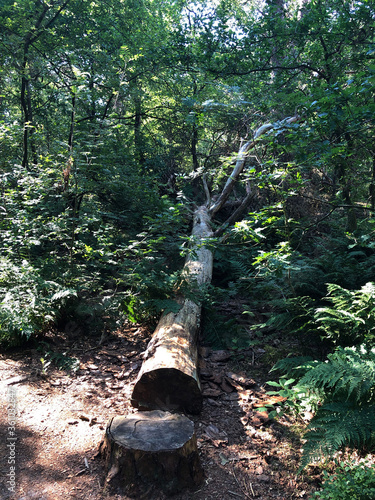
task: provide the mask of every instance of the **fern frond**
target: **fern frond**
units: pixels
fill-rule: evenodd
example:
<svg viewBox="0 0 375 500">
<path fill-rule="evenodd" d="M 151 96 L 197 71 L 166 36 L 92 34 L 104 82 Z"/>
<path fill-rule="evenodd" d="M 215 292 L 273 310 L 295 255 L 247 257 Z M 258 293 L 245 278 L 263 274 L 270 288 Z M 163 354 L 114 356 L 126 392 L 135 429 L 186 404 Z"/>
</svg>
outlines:
<svg viewBox="0 0 375 500">
<path fill-rule="evenodd" d="M 251 262 L 247 259 L 238 258 L 235 260 L 230 260 L 230 265 L 233 277 L 241 281 L 245 281 L 249 278 L 254 275 L 254 269 Z"/>
<path fill-rule="evenodd" d="M 352 291 L 345 289 L 335 284 L 328 284 L 328 293 L 327 300 L 331 303 L 333 307 L 321 307 L 315 310 L 314 318 L 319 330 L 327 337 L 337 342 L 352 343 L 359 343 L 365 341 L 373 341 L 375 333 L 375 284 L 371 282 L 367 282 L 361 289 Z"/>
<path fill-rule="evenodd" d="M 302 377 L 306 372 L 312 369 L 315 365 L 320 362 L 313 360 L 313 358 L 306 356 L 300 356 L 296 357 L 285 358 L 278 361 L 273 367 L 270 371 L 279 371 L 287 376 L 291 375 L 298 378 Z"/>
<path fill-rule="evenodd" d="M 373 445 L 375 441 L 375 404 L 361 407 L 356 406 L 348 402 L 336 401 L 324 405 L 320 408 L 308 426 L 308 432 L 304 435 L 307 440 L 304 449 L 301 464 L 301 468 L 303 468 L 312 462 L 332 455 L 344 446 L 355 447 L 360 448 L 366 445 Z"/>
<path fill-rule="evenodd" d="M 375 390 L 375 354 L 370 350 L 362 347 L 360 348 L 339 348 L 333 353 L 329 355 L 326 363 L 318 363 L 301 378 L 300 383 L 302 385 L 324 389 L 327 395 L 331 394 L 330 398 L 334 398 L 339 393 L 347 400 L 351 398 L 359 402 L 359 401 L 368 399 Z"/>
</svg>

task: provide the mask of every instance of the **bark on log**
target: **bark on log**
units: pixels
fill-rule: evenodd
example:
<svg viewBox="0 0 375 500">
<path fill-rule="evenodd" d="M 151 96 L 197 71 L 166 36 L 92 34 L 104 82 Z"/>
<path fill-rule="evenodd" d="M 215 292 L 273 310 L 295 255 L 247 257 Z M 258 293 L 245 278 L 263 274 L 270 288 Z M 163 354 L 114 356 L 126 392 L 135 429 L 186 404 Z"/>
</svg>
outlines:
<svg viewBox="0 0 375 500">
<path fill-rule="evenodd" d="M 132 394 L 132 405 L 140 409 L 179 410 L 195 414 L 200 412 L 202 405 L 202 397 L 200 383 L 197 368 L 198 359 L 197 346 L 197 338 L 200 322 L 201 306 L 198 300 L 194 302 L 189 299 L 180 299 L 181 309 L 176 313 L 170 312 L 162 316 L 144 355 L 144 361 Z M 205 238 L 211 237 L 212 233 L 209 223 L 209 217 L 206 207 L 200 207 L 195 212 L 193 229 L 192 234 L 193 240 L 198 242 L 193 248 L 185 263 L 183 274 L 190 287 L 199 287 L 206 283 L 210 283 L 212 276 L 213 257 L 211 251 L 203 246 Z"/>
<path fill-rule="evenodd" d="M 199 458 L 193 422 L 184 416 L 155 410 L 157 411 L 140 412 L 126 417 L 114 417 L 108 424 L 104 441 L 100 450 L 106 461 L 106 485 L 124 487 L 136 484 L 140 481 L 144 483 L 156 485 L 169 494 L 174 494 L 186 488 L 195 488 L 202 483 L 204 475 Z"/>
</svg>

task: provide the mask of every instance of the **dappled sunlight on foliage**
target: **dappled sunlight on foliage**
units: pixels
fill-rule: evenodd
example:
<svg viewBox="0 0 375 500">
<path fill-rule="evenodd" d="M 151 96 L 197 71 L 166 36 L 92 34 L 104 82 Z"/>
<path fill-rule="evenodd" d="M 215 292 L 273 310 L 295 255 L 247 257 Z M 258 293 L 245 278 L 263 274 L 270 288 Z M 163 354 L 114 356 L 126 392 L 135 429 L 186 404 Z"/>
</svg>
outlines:
<svg viewBox="0 0 375 500">
<path fill-rule="evenodd" d="M 306 440 L 312 457 L 324 443 L 329 451 L 337 451 L 347 444 L 365 451 L 373 450 L 373 389 L 368 366 L 373 364 L 375 296 L 375 194 L 374 91 L 375 85 L 374 4 L 366 0 L 291 1 L 269 0 L 264 2 L 220 1 L 109 0 L 105 2 L 5 0 L 0 9 L 0 345 L 6 349 L 39 343 L 74 324 L 74 334 L 78 339 L 83 331 L 101 340 L 126 324 L 156 326 L 161 314 L 176 313 L 185 298 L 202 307 L 201 337 L 213 347 L 244 355 L 250 372 L 258 355 L 268 367 L 286 356 L 284 367 L 296 356 L 311 355 L 311 360 L 288 368 L 294 373 L 271 383 L 286 396 L 290 411 L 312 413 Z M 214 260 L 212 281 L 200 285 L 184 262 L 205 250 Z M 191 232 L 207 216 L 207 232 L 202 236 Z M 69 362 L 48 352 L 43 364 Z M 347 434 L 338 432 L 333 419 L 344 420 Z M 362 376 L 368 383 L 366 391 L 358 380 Z M 325 368 L 331 370 L 331 379 L 322 375 Z M 195 268 L 202 270 L 206 264 L 198 261 Z"/>
</svg>

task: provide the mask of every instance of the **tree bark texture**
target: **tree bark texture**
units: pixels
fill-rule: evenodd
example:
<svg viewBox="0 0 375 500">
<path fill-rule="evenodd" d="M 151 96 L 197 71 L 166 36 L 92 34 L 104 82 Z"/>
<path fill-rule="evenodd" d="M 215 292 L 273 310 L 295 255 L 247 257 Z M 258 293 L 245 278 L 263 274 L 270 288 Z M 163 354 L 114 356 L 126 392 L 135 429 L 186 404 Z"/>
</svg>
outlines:
<svg viewBox="0 0 375 500">
<path fill-rule="evenodd" d="M 195 488 L 201 484 L 204 476 L 199 457 L 193 422 L 184 416 L 156 410 L 156 411 L 141 412 L 125 417 L 116 416 L 108 424 L 105 437 L 100 450 L 106 461 L 106 485 L 125 487 L 139 482 L 156 484 L 168 494 L 174 494 L 186 488 Z"/>
<path fill-rule="evenodd" d="M 140 409 L 178 410 L 196 414 L 200 412 L 202 405 L 202 397 L 200 383 L 197 368 L 198 361 L 197 338 L 200 324 L 201 306 L 197 296 L 197 302 L 187 298 L 179 298 L 181 307 L 177 313 L 171 312 L 163 314 L 144 355 L 144 361 L 132 394 L 132 405 Z M 211 282 L 213 261 L 212 253 L 204 244 L 205 239 L 212 236 L 207 208 L 201 206 L 195 211 L 193 229 L 192 233 L 194 244 L 190 254 L 186 260 L 183 272 L 184 278 L 193 290 Z"/>
</svg>

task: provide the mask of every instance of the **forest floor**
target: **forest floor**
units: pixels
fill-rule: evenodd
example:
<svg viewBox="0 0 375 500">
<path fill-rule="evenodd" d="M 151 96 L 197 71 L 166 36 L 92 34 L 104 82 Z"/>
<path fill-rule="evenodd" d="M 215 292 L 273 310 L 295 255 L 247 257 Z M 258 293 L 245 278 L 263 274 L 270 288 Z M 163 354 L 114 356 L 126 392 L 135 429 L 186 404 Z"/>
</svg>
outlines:
<svg viewBox="0 0 375 500">
<path fill-rule="evenodd" d="M 69 373 L 47 365 L 49 358 L 45 356 L 44 367 L 42 362 L 43 352 L 33 347 L 0 355 L 0 498 L 23 500 L 104 499 L 108 500 L 131 499 L 161 500 L 165 498 L 162 492 L 154 488 L 140 486 L 121 493 L 106 489 L 104 464 L 98 450 L 105 433 L 106 425 L 111 417 L 136 412 L 130 401 L 135 380 L 142 363 L 141 354 L 146 348 L 152 332 L 143 327 L 129 326 L 119 330 L 100 343 L 98 338 L 84 336 L 74 324 L 62 332 L 55 332 L 45 339 L 56 357 L 64 353 L 79 360 L 79 370 Z M 276 422 L 268 419 L 266 414 L 257 410 L 270 400 L 263 385 L 270 378 L 265 346 L 259 345 L 251 349 L 234 351 L 215 351 L 208 347 L 200 347 L 200 368 L 204 398 L 203 410 L 200 415 L 189 417 L 194 421 L 200 456 L 205 475 L 204 483 L 197 490 L 180 493 L 172 498 L 179 500 L 257 499 L 261 500 L 309 498 L 320 482 L 319 472 L 297 475 L 298 463 L 301 453 L 301 430 L 304 424 L 285 415 Z M 14 435 L 10 424 L 12 417 L 10 409 L 16 405 L 18 414 Z M 9 489 L 15 483 L 15 493 Z M 11 470 L 13 458 L 16 468 Z"/>
</svg>

